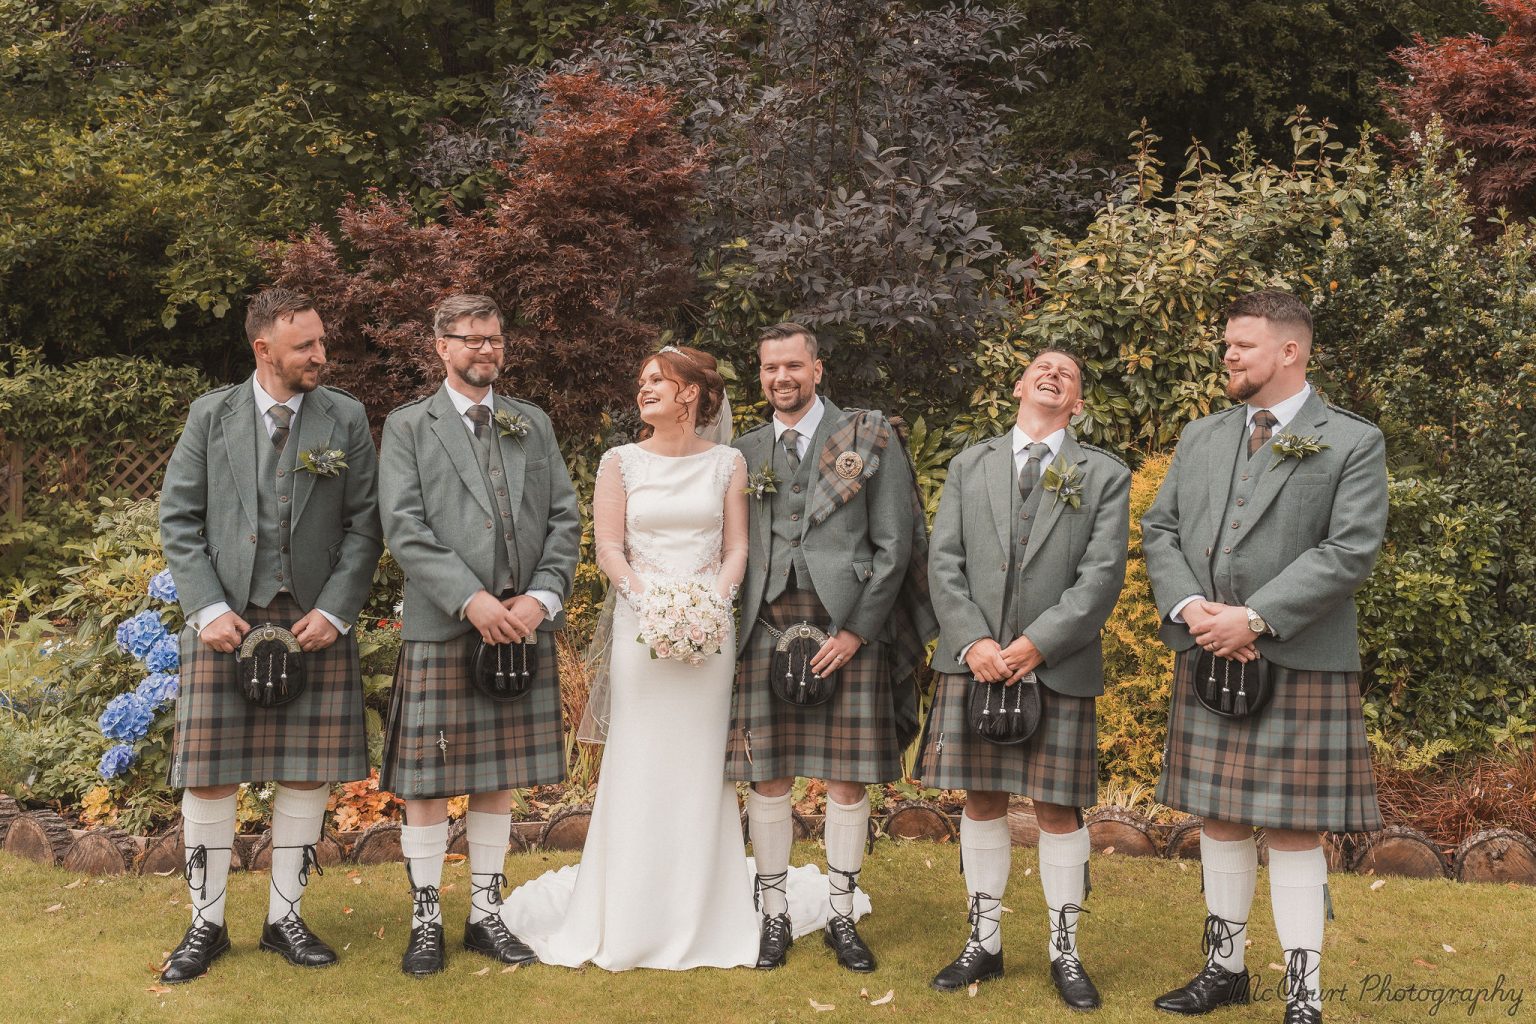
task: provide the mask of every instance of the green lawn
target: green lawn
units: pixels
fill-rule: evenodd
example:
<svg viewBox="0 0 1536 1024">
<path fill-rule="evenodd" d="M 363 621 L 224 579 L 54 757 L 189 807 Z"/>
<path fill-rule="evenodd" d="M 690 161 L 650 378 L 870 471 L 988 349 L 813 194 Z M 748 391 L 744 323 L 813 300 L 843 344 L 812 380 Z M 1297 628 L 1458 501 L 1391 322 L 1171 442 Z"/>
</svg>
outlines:
<svg viewBox="0 0 1536 1024">
<path fill-rule="evenodd" d="M 963 942 L 965 906 L 955 846 L 880 841 L 862 876 L 877 909 L 860 929 L 882 961 L 872 977 L 838 970 L 816 935 L 799 941 L 785 970 L 620 973 L 531 966 L 510 972 L 452 948 L 447 973 L 424 981 L 405 979 L 396 965 L 407 934 L 409 909 L 403 868 L 333 869 L 310 886 L 305 918 L 343 953 L 340 966 L 301 972 L 256 948 L 268 890 L 265 875 L 234 874 L 230 898 L 233 948 L 205 979 L 164 993 L 151 992 L 156 964 L 186 926 L 185 889 L 177 877 L 84 879 L 0 854 L 0 974 L 10 995 L 0 998 L 0 1020 L 34 1022 L 196 1021 L 203 1022 L 315 1021 L 378 1024 L 480 1020 L 532 1022 L 725 1021 L 1082 1021 L 1059 1006 L 1045 970 L 1045 929 L 1033 850 L 1017 850 L 1004 927 L 1009 975 L 972 996 L 933 993 L 926 982 Z M 1475 1007 L 1471 1020 L 1536 1019 L 1536 889 L 1391 879 L 1374 892 L 1369 878 L 1336 875 L 1331 886 L 1338 918 L 1330 927 L 1323 982 L 1345 990 L 1327 1009 L 1330 1021 L 1409 1021 L 1469 1019 L 1465 993 L 1451 993 L 1436 1015 L 1430 1002 L 1386 1001 L 1373 977 L 1390 974 L 1396 995 L 1492 986 L 1504 974 L 1501 999 Z M 1081 950 L 1106 1002 L 1095 1019 L 1105 1022 L 1171 1020 L 1151 1010 L 1150 999 L 1190 976 L 1200 965 L 1198 938 L 1203 915 L 1197 864 L 1096 856 L 1095 887 L 1081 931 Z M 1261 873 L 1248 960 L 1271 989 L 1281 973 L 1267 965 L 1280 959 L 1268 911 L 1267 877 Z M 445 911 L 452 943 L 468 902 L 466 867 L 450 863 L 445 874 Z M 514 884 L 576 858 L 574 854 L 528 854 L 509 857 L 507 874 Z M 1281 1006 L 1272 1001 L 1215 1015 L 1224 1024 L 1280 1020 Z M 864 1006 L 861 987 L 874 999 L 894 989 L 891 1003 Z M 797 849 L 796 862 L 820 855 L 809 843 Z M 1512 1001 L 1529 985 L 1530 1004 Z M 836 1008 L 815 1012 L 809 1000 Z"/>
</svg>

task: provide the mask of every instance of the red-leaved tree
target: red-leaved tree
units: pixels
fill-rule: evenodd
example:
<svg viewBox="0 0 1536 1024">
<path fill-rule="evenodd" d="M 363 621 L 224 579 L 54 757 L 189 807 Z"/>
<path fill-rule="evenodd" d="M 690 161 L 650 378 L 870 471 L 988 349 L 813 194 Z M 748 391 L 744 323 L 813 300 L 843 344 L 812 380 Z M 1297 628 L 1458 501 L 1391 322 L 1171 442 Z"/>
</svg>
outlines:
<svg viewBox="0 0 1536 1024">
<path fill-rule="evenodd" d="M 431 309 L 442 297 L 458 292 L 488 294 L 502 305 L 510 338 L 504 388 L 547 409 L 560 436 L 589 435 L 602 411 L 630 400 L 636 363 L 654 345 L 660 321 L 692 290 L 691 258 L 683 232 L 704 164 L 701 151 L 676 130 L 670 96 L 662 90 L 616 87 L 590 75 L 549 75 L 542 88 L 548 101 L 513 165 L 498 168 L 503 179 L 488 192 L 485 209 L 467 213 L 450 208 L 438 219 L 424 222 L 405 201 L 374 193 L 339 210 L 339 241 L 320 229 L 266 252 L 273 283 L 309 292 L 325 319 L 332 363 L 326 379 L 362 398 L 376 427 L 394 406 L 436 388 L 442 378 L 441 364 L 432 348 Z"/>
<path fill-rule="evenodd" d="M 1485 0 L 1489 11 L 1507 26 L 1505 33 L 1494 41 L 1476 35 L 1429 42 L 1422 38 L 1393 54 L 1411 75 L 1408 84 L 1389 87 L 1395 98 L 1387 104 L 1394 117 L 1421 133 L 1433 117 L 1441 117 L 1448 141 L 1477 160 L 1465 184 L 1477 209 L 1487 216 L 1503 206 L 1519 217 L 1536 215 L 1536 0 Z"/>
</svg>

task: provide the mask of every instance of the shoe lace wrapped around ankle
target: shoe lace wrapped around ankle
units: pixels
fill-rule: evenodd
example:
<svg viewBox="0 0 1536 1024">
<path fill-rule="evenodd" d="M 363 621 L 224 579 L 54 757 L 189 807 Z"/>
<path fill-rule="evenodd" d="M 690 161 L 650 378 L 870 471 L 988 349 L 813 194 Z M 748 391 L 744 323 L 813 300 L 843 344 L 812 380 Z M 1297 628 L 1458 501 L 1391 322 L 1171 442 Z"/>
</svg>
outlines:
<svg viewBox="0 0 1536 1024">
<path fill-rule="evenodd" d="M 317 848 L 312 843 L 301 846 L 302 856 L 298 879 L 300 889 L 297 897 L 291 897 L 281 891 L 274 880 L 272 886 L 273 891 L 288 904 L 288 909 L 282 917 L 283 921 L 297 919 L 297 908 L 301 902 L 309 880 L 311 869 L 318 876 L 323 876 L 323 869 L 318 859 Z M 280 849 L 293 849 L 294 847 L 274 847 L 273 851 Z"/>
<path fill-rule="evenodd" d="M 1308 1002 L 1313 994 L 1307 983 L 1308 969 L 1308 955 L 1317 952 L 1301 948 L 1286 951 L 1287 959 L 1285 973 L 1281 983 L 1280 990 L 1288 1002 Z"/>
<path fill-rule="evenodd" d="M 971 933 L 961 957 L 974 957 L 973 949 L 980 951 L 985 949 L 985 944 L 1000 933 L 1000 923 L 984 915 L 982 911 L 982 900 L 994 901 L 1000 904 L 1000 899 L 983 892 L 978 891 L 971 894 L 968 915 L 968 922 L 971 927 Z M 984 936 L 981 931 L 983 921 L 991 926 L 990 932 Z"/>
<path fill-rule="evenodd" d="M 787 904 L 787 884 L 788 870 L 767 874 L 757 874 L 754 878 L 754 908 L 760 912 L 763 908 L 762 901 L 762 894 L 765 890 L 777 892 L 784 896 Z"/>
<path fill-rule="evenodd" d="M 860 871 L 847 871 L 835 868 L 828 864 L 829 896 L 834 897 L 848 896 L 851 900 L 857 888 L 857 882 Z M 851 915 L 841 913 L 834 910 L 832 916 L 833 921 L 842 920 L 852 923 Z"/>
<path fill-rule="evenodd" d="M 507 883 L 505 875 L 499 872 L 491 873 L 475 873 L 471 872 L 471 900 L 474 907 L 490 916 L 497 916 L 497 909 L 503 902 L 503 890 Z M 484 906 L 479 902 L 482 898 L 486 901 Z M 483 883 L 477 879 L 488 879 Z"/>
<path fill-rule="evenodd" d="M 224 896 L 227 887 L 210 900 L 207 894 L 207 879 L 209 846 L 199 844 L 188 851 L 186 865 L 186 875 L 190 892 L 198 894 L 198 900 L 193 903 L 194 925 L 199 926 L 209 923 L 202 917 L 202 910 Z M 201 881 L 193 881 L 193 874 L 198 871 L 202 872 Z M 225 851 L 231 848 L 212 848 L 221 851 Z"/>
<path fill-rule="evenodd" d="M 1070 957 L 1075 961 L 1071 931 L 1072 922 L 1068 918 L 1069 913 L 1083 914 L 1090 913 L 1078 904 L 1068 902 L 1056 911 L 1056 918 L 1051 927 L 1051 943 L 1054 949 L 1066 958 Z"/>
<path fill-rule="evenodd" d="M 413 886 L 409 890 L 413 900 L 413 917 L 424 921 L 429 920 L 437 916 L 440 906 L 439 889 L 435 886 L 428 885 L 419 887 Z"/>
<path fill-rule="evenodd" d="M 1231 956 L 1235 950 L 1235 939 L 1245 926 L 1247 922 L 1230 922 L 1210 913 L 1206 918 L 1202 940 L 1202 952 L 1213 963 L 1215 958 Z"/>
</svg>

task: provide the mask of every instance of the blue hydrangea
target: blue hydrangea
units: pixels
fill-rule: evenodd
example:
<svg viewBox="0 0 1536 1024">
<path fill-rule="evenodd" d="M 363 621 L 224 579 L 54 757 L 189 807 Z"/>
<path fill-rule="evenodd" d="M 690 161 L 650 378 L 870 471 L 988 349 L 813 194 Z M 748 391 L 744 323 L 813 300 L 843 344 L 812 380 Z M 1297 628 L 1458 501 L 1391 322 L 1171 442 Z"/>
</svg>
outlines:
<svg viewBox="0 0 1536 1024">
<path fill-rule="evenodd" d="M 157 709 L 167 703 L 176 699 L 179 693 L 179 674 L 169 673 L 152 673 L 144 678 L 138 685 L 134 692 Z"/>
<path fill-rule="evenodd" d="M 118 695 L 111 700 L 99 718 L 99 725 L 106 738 L 127 742 L 135 742 L 145 736 L 154 716 L 154 707 L 137 693 L 131 692 Z"/>
<path fill-rule="evenodd" d="M 146 610 L 124 621 L 116 630 L 116 641 L 119 648 L 124 652 L 141 659 L 145 658 L 156 644 L 168 634 L 158 612 L 151 610 Z"/>
<path fill-rule="evenodd" d="M 176 671 L 179 667 L 179 642 L 177 637 L 167 634 L 158 640 L 142 659 L 151 673 L 164 673 Z"/>
<path fill-rule="evenodd" d="M 166 569 L 155 575 L 150 581 L 147 588 L 147 592 L 149 596 L 165 603 L 175 603 L 178 599 L 176 587 L 170 570 Z"/>
<path fill-rule="evenodd" d="M 8 692 L 0 691 L 0 711 L 18 711 L 19 707 Z"/>
<path fill-rule="evenodd" d="M 126 744 L 120 743 L 108 749 L 103 755 L 99 764 L 100 775 L 105 779 L 111 779 L 120 775 L 133 763 L 136 758 L 132 747 Z"/>
</svg>

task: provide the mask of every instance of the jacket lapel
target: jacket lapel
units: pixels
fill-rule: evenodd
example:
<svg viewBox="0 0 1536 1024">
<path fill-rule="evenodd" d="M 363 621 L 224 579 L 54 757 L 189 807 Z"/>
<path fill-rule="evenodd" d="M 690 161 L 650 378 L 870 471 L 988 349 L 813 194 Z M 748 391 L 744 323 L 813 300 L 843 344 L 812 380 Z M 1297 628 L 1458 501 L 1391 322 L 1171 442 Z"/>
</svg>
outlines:
<svg viewBox="0 0 1536 1024">
<path fill-rule="evenodd" d="M 748 464 L 748 474 L 756 474 L 771 466 L 774 438 L 771 420 L 766 428 L 747 440 L 747 446 L 750 450 L 743 452 Z M 771 517 L 772 497 L 766 495 L 752 498 L 755 507 L 756 531 L 753 535 L 761 546 L 761 557 L 765 566 L 771 543 L 772 530 Z M 788 480 L 779 480 L 775 487 L 789 487 Z"/>
<path fill-rule="evenodd" d="M 1021 569 L 1029 563 L 1042 547 L 1067 505 L 1058 495 L 1042 490 L 1039 508 L 1043 510 L 1030 534 L 1030 539 L 1020 563 Z M 1061 450 L 1051 465 L 1062 472 L 1066 466 L 1076 466 L 1081 475 L 1087 458 L 1072 433 L 1067 431 Z M 1044 474 L 1036 487 L 1044 488 Z"/>
<path fill-rule="evenodd" d="M 258 505 L 256 473 L 258 430 L 253 391 L 249 377 L 245 384 L 234 389 L 222 418 L 222 428 L 226 453 L 237 488 L 240 505 L 252 530 L 257 526 Z M 260 440 L 270 443 L 264 435 Z"/>
<path fill-rule="evenodd" d="M 525 484 L 527 455 L 525 447 L 527 439 L 513 436 L 502 437 L 494 420 L 489 426 L 497 440 L 508 497 L 508 504 L 513 513 L 514 521 L 519 508 Z M 515 407 L 505 396 L 494 395 L 493 406 L 497 412 L 505 412 L 511 415 L 519 415 Z"/>
<path fill-rule="evenodd" d="M 465 487 L 480 505 L 487 516 L 493 514 L 493 507 L 486 489 L 471 437 L 447 392 L 446 382 L 429 401 L 428 410 L 434 417 L 432 428 L 449 457 Z"/>
<path fill-rule="evenodd" d="M 1263 464 L 1253 495 L 1249 516 L 1250 527 L 1244 535 L 1251 535 L 1252 530 L 1278 495 L 1284 483 L 1296 469 L 1301 460 L 1293 458 L 1282 459 L 1273 451 L 1273 437 L 1258 462 Z M 1329 419 L 1327 405 L 1314 390 L 1294 419 L 1276 434 L 1310 433 L 1323 427 Z"/>
<path fill-rule="evenodd" d="M 299 455 L 305 451 L 322 451 L 330 448 L 335 422 L 330 413 L 330 403 L 321 390 L 317 389 L 305 396 L 300 408 L 298 430 L 295 437 L 290 439 L 290 444 L 297 442 L 299 448 L 295 451 L 292 524 L 295 529 L 315 485 L 315 474 L 303 470 Z"/>
<path fill-rule="evenodd" d="M 1000 549 L 1006 558 L 1009 554 L 1012 539 L 1013 497 L 1016 481 L 1010 432 L 991 441 L 991 451 L 983 461 L 983 474 L 990 503 L 993 521 L 998 536 Z"/>
</svg>

